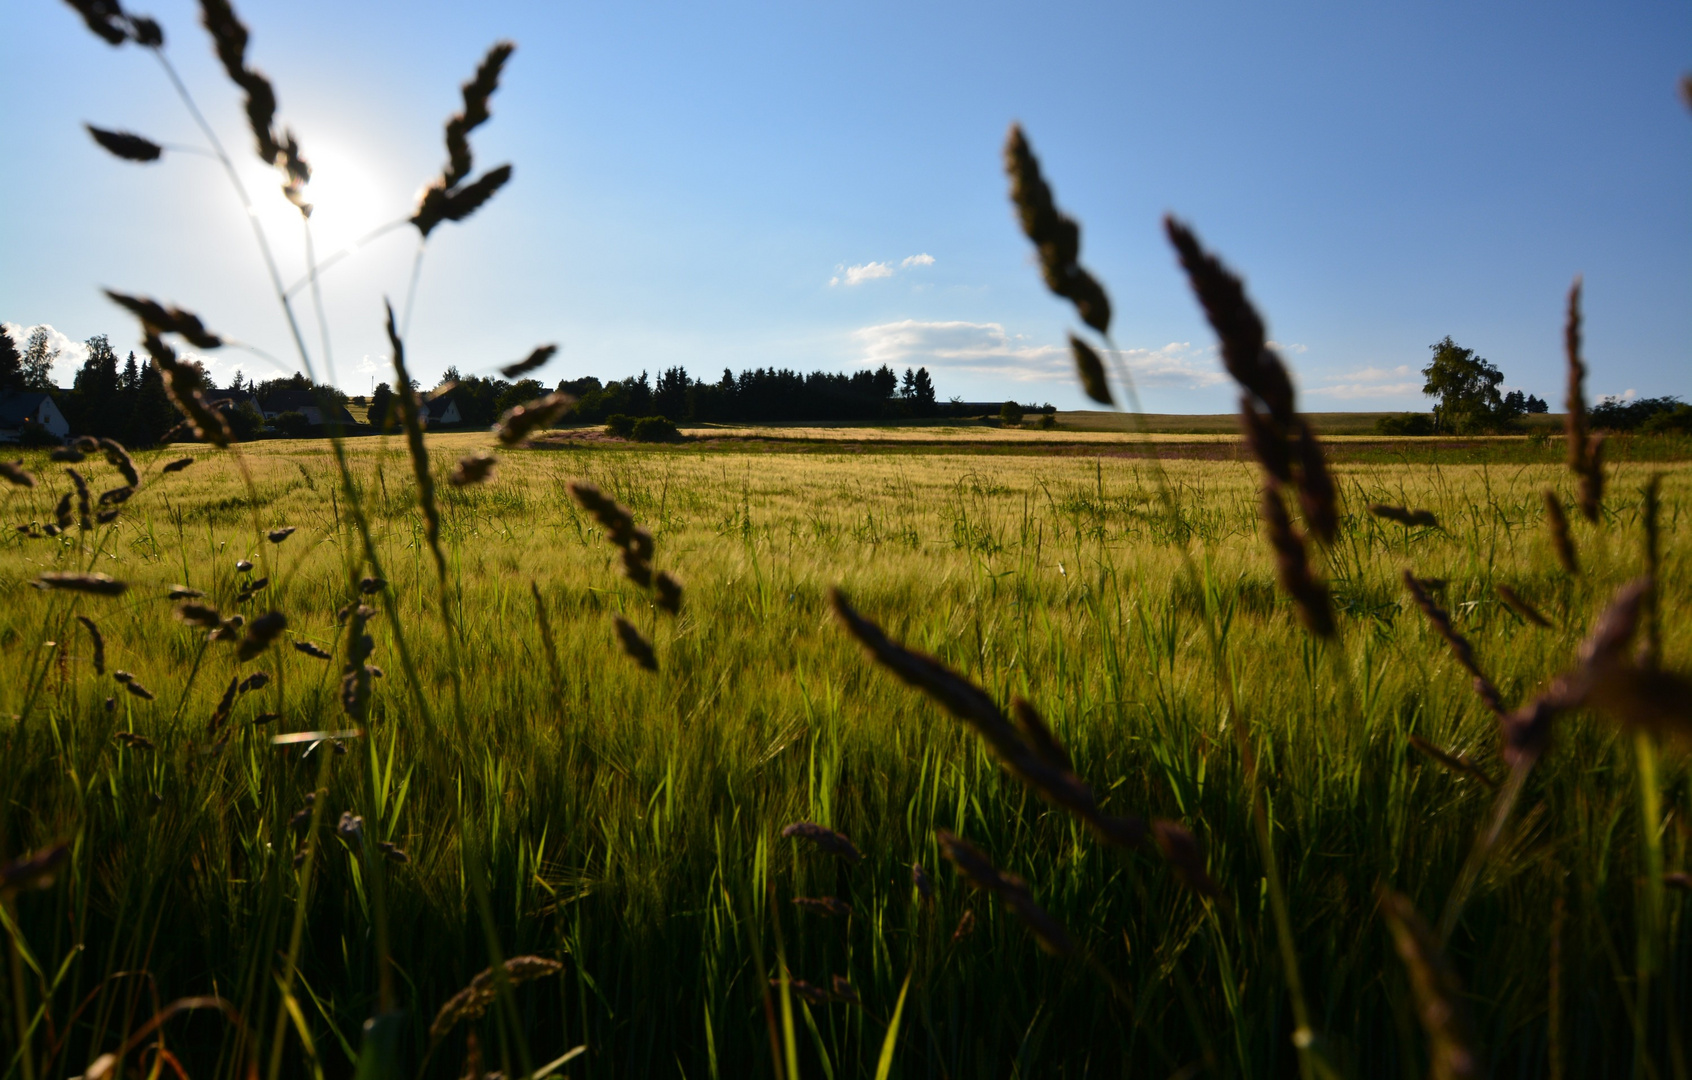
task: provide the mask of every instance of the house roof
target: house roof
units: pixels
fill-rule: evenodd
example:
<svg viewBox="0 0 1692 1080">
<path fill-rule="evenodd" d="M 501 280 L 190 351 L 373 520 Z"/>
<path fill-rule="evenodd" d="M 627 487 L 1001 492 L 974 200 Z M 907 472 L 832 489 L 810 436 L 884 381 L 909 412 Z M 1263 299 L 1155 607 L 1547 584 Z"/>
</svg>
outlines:
<svg viewBox="0 0 1692 1080">
<path fill-rule="evenodd" d="M 452 405 L 453 399 L 450 394 L 423 403 L 423 413 L 428 419 L 438 420 L 444 418 L 448 410 Z"/>
<path fill-rule="evenodd" d="M 262 401 L 261 408 L 265 413 L 280 413 L 292 411 L 299 411 L 303 412 L 307 409 L 321 410 L 322 403 L 317 392 L 308 390 L 285 390 L 273 392 Z M 338 412 L 338 419 L 347 423 L 351 418 L 345 407 L 337 408 L 332 398 L 329 403 L 331 416 Z"/>
<path fill-rule="evenodd" d="M 17 425 L 36 419 L 42 400 L 51 400 L 49 395 L 41 392 L 15 392 L 13 393 L 0 393 L 0 425 Z"/>
</svg>

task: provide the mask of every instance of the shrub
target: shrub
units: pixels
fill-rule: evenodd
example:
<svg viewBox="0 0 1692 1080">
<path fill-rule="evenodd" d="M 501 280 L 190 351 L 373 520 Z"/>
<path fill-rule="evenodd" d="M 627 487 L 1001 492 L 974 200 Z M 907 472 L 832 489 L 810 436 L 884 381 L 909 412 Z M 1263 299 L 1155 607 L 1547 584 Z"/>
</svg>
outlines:
<svg viewBox="0 0 1692 1080">
<path fill-rule="evenodd" d="M 1022 424 L 1024 417 L 1024 410 L 1022 406 L 1014 401 L 1006 401 L 1000 410 L 999 417 L 1001 424 L 1008 427 L 1017 427 Z"/>
<path fill-rule="evenodd" d="M 627 439 L 632 436 L 635 428 L 636 418 L 626 414 L 619 413 L 608 416 L 606 420 L 606 433 L 614 437 Z"/>
<path fill-rule="evenodd" d="M 1056 428 L 1057 424 L 1054 412 L 1046 412 L 1041 415 L 1038 425 L 1042 430 L 1051 430 Z"/>
<path fill-rule="evenodd" d="M 1677 404 L 1674 408 L 1656 413 L 1644 421 L 1640 430 L 1646 433 L 1656 434 L 1667 433 L 1692 434 L 1692 404 Z"/>
<path fill-rule="evenodd" d="M 1641 398 L 1629 401 L 1614 397 L 1603 398 L 1590 409 L 1590 419 L 1592 427 L 1605 430 L 1624 431 L 1637 429 L 1660 430 L 1647 427 L 1650 423 L 1660 417 L 1673 415 L 1677 410 L 1687 408 L 1675 396 L 1665 396 L 1652 398 Z"/>
<path fill-rule="evenodd" d="M 664 416 L 642 417 L 634 422 L 632 432 L 634 440 L 644 442 L 665 442 L 674 441 L 680 438 L 680 433 L 675 423 Z"/>
<path fill-rule="evenodd" d="M 311 425 L 304 413 L 297 411 L 288 411 L 280 414 L 271 421 L 271 428 L 281 436 L 289 438 L 300 438 L 308 435 Z"/>
<path fill-rule="evenodd" d="M 1380 417 L 1375 424 L 1377 434 L 1393 436 L 1423 436 L 1435 434 L 1435 429 L 1432 417 L 1424 413 L 1403 413 Z"/>
</svg>

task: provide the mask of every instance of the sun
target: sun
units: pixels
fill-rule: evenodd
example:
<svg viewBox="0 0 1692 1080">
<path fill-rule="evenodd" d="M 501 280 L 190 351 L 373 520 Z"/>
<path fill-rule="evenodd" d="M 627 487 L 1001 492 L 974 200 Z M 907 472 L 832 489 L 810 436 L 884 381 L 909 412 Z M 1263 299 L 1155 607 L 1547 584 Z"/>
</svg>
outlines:
<svg viewBox="0 0 1692 1080">
<path fill-rule="evenodd" d="M 377 171 L 336 143 L 312 141 L 304 150 L 313 173 L 303 195 L 312 208 L 310 220 L 313 242 L 320 258 L 347 246 L 404 212 L 403 202 L 385 188 Z M 245 179 L 253 195 L 260 220 L 274 236 L 299 235 L 300 213 L 281 195 L 281 173 L 256 164 Z"/>
</svg>

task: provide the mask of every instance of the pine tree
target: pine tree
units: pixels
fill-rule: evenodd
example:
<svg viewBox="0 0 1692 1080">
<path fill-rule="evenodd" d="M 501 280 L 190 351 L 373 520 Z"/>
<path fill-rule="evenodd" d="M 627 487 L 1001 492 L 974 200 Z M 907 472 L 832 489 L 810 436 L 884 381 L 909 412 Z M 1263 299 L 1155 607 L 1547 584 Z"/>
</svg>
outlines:
<svg viewBox="0 0 1692 1080">
<path fill-rule="evenodd" d="M 162 377 L 149 360 L 141 368 L 132 412 L 130 438 L 136 447 L 156 446 L 178 422 L 178 415 L 165 390 Z"/>
<path fill-rule="evenodd" d="M 0 324 L 0 393 L 22 390 L 24 384 L 23 359 L 9 331 Z"/>
<path fill-rule="evenodd" d="M 116 356 L 105 335 L 96 335 L 87 340 L 87 358 L 74 379 L 71 402 L 73 421 L 83 434 L 119 437 L 127 433 L 118 429 L 121 417 L 120 387 Z"/>
</svg>

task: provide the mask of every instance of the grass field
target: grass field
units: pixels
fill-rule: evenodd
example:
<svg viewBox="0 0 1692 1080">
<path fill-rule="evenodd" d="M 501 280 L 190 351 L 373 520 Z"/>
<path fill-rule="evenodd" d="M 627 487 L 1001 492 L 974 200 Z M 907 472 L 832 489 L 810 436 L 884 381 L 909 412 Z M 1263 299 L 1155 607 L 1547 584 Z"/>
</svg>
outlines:
<svg viewBox="0 0 1692 1080">
<path fill-rule="evenodd" d="M 1692 649 L 1692 550 L 1682 529 L 1692 487 L 1678 444 L 1641 442 L 1613 468 L 1601 525 L 1574 524 L 1583 573 L 1562 572 L 1545 531 L 1542 488 L 1572 489 L 1555 444 L 1335 455 L 1346 516 L 1322 569 L 1340 611 L 1340 643 L 1323 647 L 1299 628 L 1260 533 L 1255 465 L 1183 455 L 1167 463 L 1176 509 L 1167 510 L 1145 457 L 886 446 L 775 445 L 718 440 L 653 449 L 579 442 L 503 454 L 493 481 L 440 491 L 447 586 L 439 588 L 403 445 L 372 438 L 347 443 L 387 585 L 372 593 L 375 678 L 367 725 L 344 716 L 339 692 L 348 634 L 336 617 L 368 573 L 327 443 L 274 441 L 242 447 L 250 490 L 230 455 L 200 447 L 185 473 L 158 472 L 180 449 L 137 456 L 144 483 L 111 527 L 0 540 L 0 856 L 70 838 L 72 858 L 53 886 L 7 902 L 21 945 L 4 991 L 6 1076 L 77 1076 L 175 998 L 219 993 L 235 1012 L 185 1012 L 140 1039 L 126 1061 L 145 1072 L 180 1058 L 191 1075 L 263 1074 L 347 1076 L 383 993 L 380 954 L 392 953 L 393 1032 L 408 1075 L 461 1076 L 473 1030 L 488 1067 L 512 1072 L 587 1047 L 558 1071 L 571 1076 L 772 1076 L 765 988 L 782 970 L 821 988 L 843 975 L 862 1003 L 792 1000 L 792 1052 L 804 1077 L 870 1077 L 907 977 L 893 1076 L 1298 1076 L 1292 1012 L 1237 732 L 1255 748 L 1316 1047 L 1338 1076 L 1419 1078 L 1429 1067 L 1410 986 L 1378 910 L 1377 887 L 1398 889 L 1436 921 L 1494 801 L 1488 784 L 1412 750 L 1415 735 L 1502 779 L 1497 723 L 1398 581 L 1402 569 L 1447 581 L 1441 599 L 1512 707 L 1566 668 L 1610 593 L 1644 568 L 1640 486 L 1662 473 L 1662 638 L 1666 663 L 1682 670 Z M 1661 892 L 1647 866 L 1687 871 L 1692 799 L 1684 755 L 1653 756 L 1597 714 L 1561 719 L 1449 942 L 1486 1069 L 1497 1076 L 1683 1076 L 1692 962 L 1686 892 Z M 1179 820 L 1198 836 L 1219 900 L 1184 889 L 1157 854 L 1115 851 L 1029 793 L 958 722 L 869 660 L 829 611 L 831 585 L 897 640 L 938 656 L 1005 704 L 1020 694 L 1038 706 L 1107 810 Z M 591 479 L 654 533 L 656 563 L 686 587 L 679 618 L 657 612 L 565 486 Z M 1078 944 L 1076 956 L 1047 956 L 1012 911 L 971 888 L 938 853 L 936 828 L 961 834 L 1017 875 Z M 562 972 L 514 988 L 509 1005 L 430 1040 L 435 1013 L 497 950 L 561 960 Z M 252 662 L 173 616 L 172 585 L 191 586 L 225 614 L 286 613 L 285 634 Z M 42 485 L 0 493 L 8 523 L 49 522 L 66 480 L 42 454 L 22 455 Z M 94 569 L 130 584 L 118 598 L 35 590 L 38 573 Z M 865 856 L 855 865 L 778 833 L 800 819 L 841 830 Z M 612 614 L 624 614 L 654 645 L 658 671 L 642 670 L 618 646 Z M 1367 514 L 1371 501 L 1431 509 L 1440 527 L 1410 529 Z M 489 436 L 431 436 L 436 476 Z M 1498 602 L 1494 585 L 1510 585 L 1550 619 L 1539 629 Z M 1662 801 L 1643 830 L 1639 762 L 1654 763 Z M 274 746 L 277 734 L 358 728 L 362 737 Z M 258 670 L 269 674 L 213 725 L 226 687 Z M 98 674 L 79 614 L 99 626 L 107 675 Z M 829 917 L 792 901 L 832 895 L 851 909 Z M 314 828 L 309 893 L 294 856 Z M 932 902 L 912 886 L 912 862 L 935 882 Z M 120 482 L 95 462 L 95 491 Z"/>
</svg>

